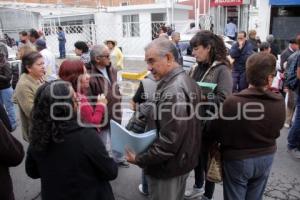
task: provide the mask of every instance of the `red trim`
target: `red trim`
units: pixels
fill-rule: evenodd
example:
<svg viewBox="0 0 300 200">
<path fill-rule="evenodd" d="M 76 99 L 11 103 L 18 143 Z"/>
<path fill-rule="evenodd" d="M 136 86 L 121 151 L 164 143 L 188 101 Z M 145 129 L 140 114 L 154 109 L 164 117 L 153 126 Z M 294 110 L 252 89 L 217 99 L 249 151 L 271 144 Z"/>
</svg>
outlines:
<svg viewBox="0 0 300 200">
<path fill-rule="evenodd" d="M 236 6 L 241 5 L 243 4 L 243 0 L 212 0 L 210 1 L 210 5 L 211 7 L 222 6 Z"/>
</svg>

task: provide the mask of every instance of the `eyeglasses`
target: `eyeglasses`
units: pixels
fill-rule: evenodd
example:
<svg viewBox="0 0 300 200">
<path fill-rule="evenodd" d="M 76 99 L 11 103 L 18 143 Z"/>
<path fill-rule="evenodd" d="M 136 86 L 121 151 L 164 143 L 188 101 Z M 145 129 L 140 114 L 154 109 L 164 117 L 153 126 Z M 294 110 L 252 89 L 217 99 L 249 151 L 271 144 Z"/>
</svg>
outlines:
<svg viewBox="0 0 300 200">
<path fill-rule="evenodd" d="M 111 56 L 109 55 L 101 55 L 98 57 L 108 58 Z"/>
</svg>

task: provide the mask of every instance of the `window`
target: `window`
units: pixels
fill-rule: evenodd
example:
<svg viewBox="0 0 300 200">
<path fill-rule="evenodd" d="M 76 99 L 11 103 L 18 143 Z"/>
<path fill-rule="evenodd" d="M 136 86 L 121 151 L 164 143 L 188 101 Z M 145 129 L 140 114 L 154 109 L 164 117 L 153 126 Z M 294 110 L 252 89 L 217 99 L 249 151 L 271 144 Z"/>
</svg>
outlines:
<svg viewBox="0 0 300 200">
<path fill-rule="evenodd" d="M 123 2 L 119 5 L 122 6 L 128 6 L 129 4 L 129 2 Z"/>
<path fill-rule="evenodd" d="M 73 21 L 69 21 L 61 22 L 61 26 L 64 26 L 65 28 L 65 32 L 69 34 L 72 33 L 82 33 L 83 31 L 83 26 L 82 28 L 83 22 L 82 20 L 75 20 Z"/>
<path fill-rule="evenodd" d="M 138 37 L 140 36 L 139 21 L 139 15 L 123 15 L 122 21 L 123 23 L 123 37 Z"/>
</svg>

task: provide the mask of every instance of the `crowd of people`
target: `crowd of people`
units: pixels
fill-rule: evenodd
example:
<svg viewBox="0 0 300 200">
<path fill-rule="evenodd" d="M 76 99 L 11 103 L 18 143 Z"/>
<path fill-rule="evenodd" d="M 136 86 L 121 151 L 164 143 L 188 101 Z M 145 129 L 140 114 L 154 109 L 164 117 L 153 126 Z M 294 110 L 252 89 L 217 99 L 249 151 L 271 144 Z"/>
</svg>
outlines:
<svg viewBox="0 0 300 200">
<path fill-rule="evenodd" d="M 9 175 L 9 167 L 18 165 L 24 158 L 23 145 L 10 133 L 17 128 L 16 112 L 13 103 L 18 104 L 23 138 L 29 144 L 25 160 L 25 170 L 28 176 L 34 179 L 41 179 L 41 195 L 43 200 L 64 199 L 93 199 L 114 200 L 114 194 L 109 182 L 118 176 L 118 167 L 129 168 L 129 163 L 139 166 L 142 170 L 142 183 L 137 187 L 141 193 L 148 196 L 152 200 L 173 200 L 192 199 L 201 196 L 202 200 L 212 200 L 216 182 L 223 181 L 224 200 L 243 199 L 262 199 L 276 151 L 276 141 L 284 124 L 290 127 L 288 141 L 288 150 L 295 158 L 300 158 L 300 103 L 299 92 L 300 66 L 300 36 L 291 40 L 289 46 L 281 54 L 280 68 L 276 69 L 276 61 L 279 50 L 274 47 L 274 36 L 269 36 L 266 43 L 258 43 L 255 31 L 249 31 L 249 40 L 245 31 L 234 33 L 237 39 L 230 50 L 226 49 L 223 39 L 212 32 L 207 30 L 197 31 L 190 41 L 190 48 L 197 63 L 187 71 L 182 68 L 183 60 L 182 49 L 178 43 L 180 39 L 180 33 L 174 31 L 170 33 L 171 39 L 159 36 L 145 47 L 145 61 L 150 74 L 141 82 L 132 100 L 132 107 L 135 112 L 126 128 L 139 134 L 156 128 L 157 137 L 147 150 L 138 154 L 129 148 L 125 150 L 125 155 L 112 149 L 111 140 L 110 120 L 122 123 L 122 98 L 117 78 L 118 71 L 124 68 L 123 55 L 115 40 L 109 39 L 102 44 L 90 46 L 85 42 L 79 40 L 74 44 L 75 52 L 79 59 L 64 59 L 60 66 L 56 66 L 55 56 L 48 48 L 42 34 L 33 29 L 28 32 L 21 31 L 18 49 L 18 56 L 22 61 L 21 74 L 14 90 L 11 86 L 12 73 L 7 58 L 6 46 L 0 44 L 0 101 L 0 200 L 14 200 L 12 181 Z M 60 58 L 65 58 L 65 36 L 61 27 L 58 34 Z M 192 190 L 186 190 L 186 180 L 193 170 L 195 182 Z M 285 84 L 274 86 L 274 77 L 281 77 Z M 287 118 L 284 98 L 288 95 Z M 291 119 L 297 106 L 294 121 Z M 222 159 L 217 158 L 217 153 L 221 155 Z"/>
</svg>

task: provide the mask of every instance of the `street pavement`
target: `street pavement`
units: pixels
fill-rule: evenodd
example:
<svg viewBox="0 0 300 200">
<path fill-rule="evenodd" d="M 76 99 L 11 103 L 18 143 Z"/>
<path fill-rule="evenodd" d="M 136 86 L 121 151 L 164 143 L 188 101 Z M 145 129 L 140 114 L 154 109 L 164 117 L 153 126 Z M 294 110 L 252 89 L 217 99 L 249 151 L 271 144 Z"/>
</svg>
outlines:
<svg viewBox="0 0 300 200">
<path fill-rule="evenodd" d="M 278 147 L 275 157 L 272 169 L 266 190 L 264 200 L 300 200 L 300 159 L 294 159 L 287 153 L 286 144 L 286 140 L 288 132 L 287 128 L 283 128 L 280 137 L 277 141 Z M 115 195 L 116 200 L 144 200 L 148 198 L 139 193 L 138 186 L 141 182 L 141 169 L 131 164 L 130 168 L 119 168 L 119 174 L 117 179 L 111 182 L 112 187 Z M 25 171 L 24 160 L 22 164 L 15 168 L 11 168 L 11 172 L 16 200 L 30 200 L 34 199 L 41 200 L 40 193 L 40 181 L 31 179 L 26 175 Z M 126 61 L 127 71 L 142 71 L 146 69 L 144 62 L 136 62 Z M 214 200 L 222 200 L 222 184 L 216 184 L 216 187 L 214 196 Z M 29 145 L 21 138 L 21 125 L 12 133 L 23 143 L 25 151 Z M 192 171 L 187 181 L 187 189 L 191 189 L 194 183 L 194 175 Z M 124 109 L 125 113 L 125 117 L 129 115 L 128 109 Z M 126 120 L 122 122 L 125 124 Z"/>
<path fill-rule="evenodd" d="M 272 169 L 271 173 L 265 193 L 265 200 L 295 200 L 300 199 L 300 160 L 294 159 L 286 152 L 286 140 L 288 131 L 284 128 L 281 132 L 281 136 L 277 141 L 278 147 Z M 141 181 L 141 169 L 131 164 L 130 168 L 119 168 L 119 174 L 117 179 L 111 182 L 114 193 L 117 200 L 143 200 L 148 199 L 138 192 L 138 186 Z M 17 167 L 11 168 L 11 172 L 16 200 L 24 200 L 41 199 L 39 195 L 40 191 L 40 181 L 31 179 L 26 175 L 25 171 L 24 160 L 23 163 Z M 217 184 L 214 196 L 214 200 L 222 200 L 222 184 Z M 27 148 L 27 144 L 21 137 L 21 131 L 20 126 L 12 133 L 23 143 L 25 151 Z M 191 173 L 187 182 L 187 188 L 190 189 L 194 182 L 194 174 Z"/>
</svg>

